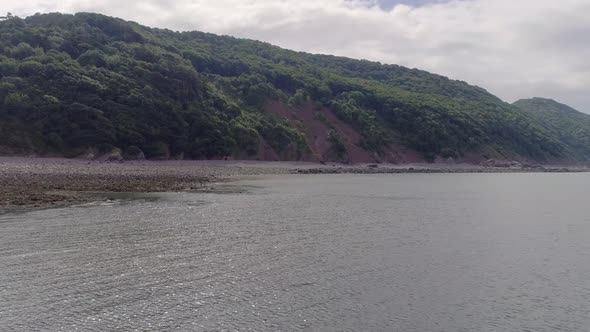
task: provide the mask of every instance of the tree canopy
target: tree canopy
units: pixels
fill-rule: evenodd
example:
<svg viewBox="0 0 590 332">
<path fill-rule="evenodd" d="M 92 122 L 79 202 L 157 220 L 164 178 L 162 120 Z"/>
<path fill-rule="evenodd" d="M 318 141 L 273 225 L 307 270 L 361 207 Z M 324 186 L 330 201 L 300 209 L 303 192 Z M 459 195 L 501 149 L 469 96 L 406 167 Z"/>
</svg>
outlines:
<svg viewBox="0 0 590 332">
<path fill-rule="evenodd" d="M 523 158 L 540 161 L 590 159 L 587 142 L 576 135 L 565 138 L 561 128 L 548 125 L 554 118 L 537 116 L 502 101 L 481 88 L 416 69 L 333 56 L 308 54 L 286 50 L 261 42 L 199 32 L 176 32 L 145 27 L 135 23 L 92 13 L 64 14 L 35 14 L 24 19 L 9 15 L 0 22 L 0 145 L 16 153 L 78 155 L 91 148 L 103 151 L 119 148 L 124 151 L 143 152 L 149 158 L 215 158 L 227 156 L 255 158 L 263 145 L 267 144 L 283 159 L 301 159 L 309 150 L 304 135 L 305 123 L 295 123 L 264 111 L 264 103 L 269 100 L 279 101 L 296 109 L 301 103 L 312 102 L 333 112 L 362 135 L 362 148 L 378 156 L 392 146 L 402 146 L 418 152 L 427 160 L 443 157 L 460 158 L 470 152 L 487 157 Z M 337 132 L 325 132 L 338 155 L 344 152 Z"/>
</svg>

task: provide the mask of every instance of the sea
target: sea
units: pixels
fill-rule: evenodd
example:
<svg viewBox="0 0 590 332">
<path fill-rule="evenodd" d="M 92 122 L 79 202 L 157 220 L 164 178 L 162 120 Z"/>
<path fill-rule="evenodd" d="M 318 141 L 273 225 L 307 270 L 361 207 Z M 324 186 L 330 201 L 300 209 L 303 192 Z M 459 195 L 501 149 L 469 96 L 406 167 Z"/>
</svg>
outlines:
<svg viewBox="0 0 590 332">
<path fill-rule="evenodd" d="M 251 178 L 233 182 L 209 193 L 114 194 L 108 201 L 63 208 L 5 213 L 0 216 L 0 331 L 448 331 L 590 331 L 590 173 L 522 174 L 490 174 L 286 175 Z"/>
</svg>

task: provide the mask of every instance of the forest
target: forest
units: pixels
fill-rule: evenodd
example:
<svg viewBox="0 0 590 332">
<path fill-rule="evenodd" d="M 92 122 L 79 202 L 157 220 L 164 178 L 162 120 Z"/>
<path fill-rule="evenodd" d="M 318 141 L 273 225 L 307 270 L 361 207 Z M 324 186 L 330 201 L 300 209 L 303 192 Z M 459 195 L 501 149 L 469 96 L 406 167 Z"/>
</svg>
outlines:
<svg viewBox="0 0 590 332">
<path fill-rule="evenodd" d="M 468 155 L 483 159 L 494 158 L 543 162 L 590 160 L 590 116 L 577 112 L 562 112 L 532 103 L 508 104 L 479 87 L 416 69 L 327 55 L 316 55 L 282 49 L 266 43 L 200 32 L 177 32 L 146 27 L 136 23 L 92 13 L 65 14 L 51 13 L 22 18 L 9 16 L 0 21 L 0 153 L 77 157 L 91 150 L 104 154 L 117 149 L 127 158 L 169 159 L 174 158 L 199 159 L 224 158 L 260 159 L 260 148 L 266 144 L 283 160 L 310 160 L 310 139 L 306 135 L 306 123 L 289 120 L 266 110 L 267 101 L 281 102 L 295 112 L 304 105 L 315 104 L 318 112 L 331 112 L 358 133 L 362 139 L 354 143 L 380 161 L 387 150 L 399 147 L 416 152 L 427 162 L 445 159 L 460 160 Z M 337 131 L 329 130 L 324 135 L 340 156 L 345 148 Z"/>
</svg>

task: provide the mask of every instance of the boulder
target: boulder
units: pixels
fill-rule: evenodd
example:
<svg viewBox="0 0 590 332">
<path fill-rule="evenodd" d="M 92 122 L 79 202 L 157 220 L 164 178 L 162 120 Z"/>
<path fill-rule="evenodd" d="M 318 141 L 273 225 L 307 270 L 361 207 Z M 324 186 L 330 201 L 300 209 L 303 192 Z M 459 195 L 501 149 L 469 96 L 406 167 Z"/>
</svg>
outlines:
<svg viewBox="0 0 590 332">
<path fill-rule="evenodd" d="M 143 151 L 137 147 L 135 146 L 131 146 L 125 150 L 124 156 L 123 156 L 125 160 L 145 160 L 145 155 Z"/>
<path fill-rule="evenodd" d="M 124 160 L 120 149 L 115 148 L 110 152 L 105 154 L 98 158 L 99 161 L 110 162 L 123 162 Z"/>
</svg>

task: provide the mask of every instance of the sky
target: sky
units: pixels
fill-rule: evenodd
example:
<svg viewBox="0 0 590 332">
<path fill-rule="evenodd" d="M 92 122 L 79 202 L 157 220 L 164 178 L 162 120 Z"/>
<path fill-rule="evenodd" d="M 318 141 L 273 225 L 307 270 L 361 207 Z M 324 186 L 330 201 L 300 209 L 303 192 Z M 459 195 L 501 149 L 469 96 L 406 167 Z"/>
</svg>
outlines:
<svg viewBox="0 0 590 332">
<path fill-rule="evenodd" d="M 590 114 L 590 0 L 174 0 L 0 0 L 0 9 L 22 17 L 38 12 L 66 12 L 91 11 L 119 17 L 150 26 L 180 30 L 197 30 L 260 40 L 294 50 L 338 55 L 402 65 L 429 71 L 480 86 L 508 102 L 536 96 L 551 98 Z"/>
</svg>

